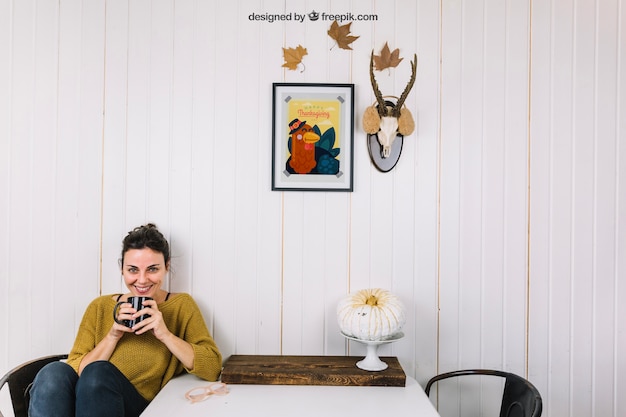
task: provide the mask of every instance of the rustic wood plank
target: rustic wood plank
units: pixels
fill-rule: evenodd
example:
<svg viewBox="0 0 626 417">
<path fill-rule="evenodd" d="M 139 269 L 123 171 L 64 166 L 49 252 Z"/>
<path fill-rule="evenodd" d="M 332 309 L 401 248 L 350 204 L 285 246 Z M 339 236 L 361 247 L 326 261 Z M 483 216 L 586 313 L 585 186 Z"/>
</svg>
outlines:
<svg viewBox="0 0 626 417">
<path fill-rule="evenodd" d="M 222 382 L 233 384 L 299 385 L 338 385 L 361 386 L 405 386 L 406 376 L 397 358 L 393 357 L 380 357 L 384 362 L 388 364 L 388 368 L 383 371 L 372 372 L 359 369 L 355 364 L 363 357 L 340 356 L 242 355 L 232 355 L 225 364 L 221 378 Z"/>
</svg>

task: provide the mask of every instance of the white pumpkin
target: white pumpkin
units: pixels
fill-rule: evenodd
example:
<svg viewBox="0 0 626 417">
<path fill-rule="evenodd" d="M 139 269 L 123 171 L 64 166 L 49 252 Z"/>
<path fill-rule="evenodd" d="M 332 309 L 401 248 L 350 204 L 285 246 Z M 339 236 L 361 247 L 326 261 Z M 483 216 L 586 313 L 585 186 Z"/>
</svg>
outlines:
<svg viewBox="0 0 626 417">
<path fill-rule="evenodd" d="M 399 298 L 387 290 L 376 288 L 359 290 L 348 295 L 338 303 L 337 312 L 338 322 L 341 330 L 345 335 L 358 339 L 372 341 L 386 340 L 399 333 L 406 321 L 404 306 Z"/>
</svg>

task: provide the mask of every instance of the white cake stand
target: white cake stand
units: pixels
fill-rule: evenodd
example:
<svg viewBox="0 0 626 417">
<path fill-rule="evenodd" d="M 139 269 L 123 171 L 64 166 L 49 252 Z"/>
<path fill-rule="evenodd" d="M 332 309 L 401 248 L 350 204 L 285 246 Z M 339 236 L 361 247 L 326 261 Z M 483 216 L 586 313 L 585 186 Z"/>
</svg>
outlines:
<svg viewBox="0 0 626 417">
<path fill-rule="evenodd" d="M 342 332 L 342 335 L 346 338 L 366 345 L 367 351 L 366 357 L 362 360 L 356 363 L 357 367 L 363 370 L 370 371 L 381 371 L 387 369 L 388 365 L 379 358 L 378 353 L 378 349 L 380 345 L 391 343 L 399 340 L 404 337 L 404 333 L 400 332 L 396 333 L 388 338 L 383 340 L 374 341 L 355 338 L 347 335 Z"/>
</svg>

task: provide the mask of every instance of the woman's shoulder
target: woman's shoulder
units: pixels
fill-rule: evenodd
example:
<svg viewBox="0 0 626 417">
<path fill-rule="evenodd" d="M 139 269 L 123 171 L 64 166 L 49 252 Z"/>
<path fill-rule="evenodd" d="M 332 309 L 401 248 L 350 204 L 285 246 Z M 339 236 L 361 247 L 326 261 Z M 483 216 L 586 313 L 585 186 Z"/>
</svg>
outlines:
<svg viewBox="0 0 626 417">
<path fill-rule="evenodd" d="M 178 293 L 171 292 L 173 293 L 169 293 L 165 302 L 165 303 L 172 302 L 172 303 L 177 302 L 182 302 L 190 300 L 194 300 L 193 299 L 190 294 L 183 292 L 176 292 Z"/>
<path fill-rule="evenodd" d="M 197 304 L 194 299 L 190 294 L 183 292 L 178 293 L 171 293 L 166 301 L 161 305 L 164 307 L 169 307 L 177 309 L 190 309 L 197 308 Z"/>
</svg>

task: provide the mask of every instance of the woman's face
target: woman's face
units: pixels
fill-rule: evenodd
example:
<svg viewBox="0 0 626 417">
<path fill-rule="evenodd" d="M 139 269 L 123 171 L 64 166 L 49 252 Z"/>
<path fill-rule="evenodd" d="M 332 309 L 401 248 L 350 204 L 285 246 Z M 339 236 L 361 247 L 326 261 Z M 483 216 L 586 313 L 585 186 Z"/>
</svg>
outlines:
<svg viewBox="0 0 626 417">
<path fill-rule="evenodd" d="M 169 266 L 165 264 L 163 254 L 147 247 L 142 249 L 130 249 L 124 254 L 122 272 L 126 286 L 134 296 L 146 296 L 154 298 L 159 289 L 160 289 Z"/>
</svg>

